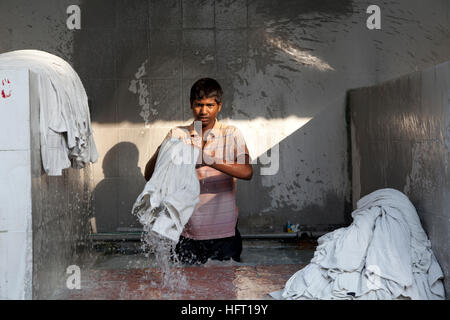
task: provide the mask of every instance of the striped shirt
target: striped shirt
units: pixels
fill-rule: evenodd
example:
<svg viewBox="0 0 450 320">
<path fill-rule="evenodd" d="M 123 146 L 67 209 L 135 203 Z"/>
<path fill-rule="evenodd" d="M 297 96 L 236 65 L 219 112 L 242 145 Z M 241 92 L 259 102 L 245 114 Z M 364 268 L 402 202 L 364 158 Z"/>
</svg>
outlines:
<svg viewBox="0 0 450 320">
<path fill-rule="evenodd" d="M 236 203 L 236 178 L 208 166 L 199 166 L 198 164 L 196 169 L 200 184 L 200 190 L 199 201 L 190 219 L 182 232 L 182 236 L 197 240 L 203 240 L 223 238 L 234 236 L 238 215 L 238 209 Z M 243 154 L 248 154 L 248 150 L 245 143 L 243 136 L 239 129 L 233 126 L 223 124 L 216 120 L 215 124 L 206 137 L 206 142 L 203 148 L 206 153 L 212 155 L 216 158 L 237 162 L 238 157 L 241 159 Z M 185 142 L 201 147 L 201 135 L 194 128 L 194 123 L 188 126 L 182 126 L 171 129 L 166 138 L 175 137 L 185 140 Z"/>
</svg>

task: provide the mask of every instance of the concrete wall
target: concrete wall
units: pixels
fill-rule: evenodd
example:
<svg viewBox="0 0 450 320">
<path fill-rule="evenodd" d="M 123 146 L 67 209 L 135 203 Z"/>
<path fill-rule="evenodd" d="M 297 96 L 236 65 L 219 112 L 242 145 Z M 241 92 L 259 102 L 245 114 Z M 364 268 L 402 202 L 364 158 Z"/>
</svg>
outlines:
<svg viewBox="0 0 450 320">
<path fill-rule="evenodd" d="M 353 197 L 355 201 L 367 194 L 380 188 L 390 187 L 404 192 L 416 207 L 423 227 L 431 241 L 433 250 L 444 272 L 447 295 L 450 289 L 450 148 L 450 61 L 431 68 L 392 80 L 376 86 L 351 91 L 349 95 L 349 104 L 351 116 L 353 180 Z"/>
<path fill-rule="evenodd" d="M 328 230 L 350 222 L 351 202 L 350 159 L 345 117 L 346 91 L 430 66 L 449 59 L 449 3 L 445 0 L 424 1 L 420 0 L 376 1 L 382 10 L 382 30 L 368 30 L 366 9 L 374 1 L 328 0 L 264 1 L 196 0 L 45 0 L 32 2 L 19 0 L 0 3 L 0 19 L 8 27 L 0 29 L 0 52 L 23 48 L 41 49 L 58 55 L 70 62 L 81 77 L 89 96 L 95 137 L 101 156 L 93 171 L 95 190 L 94 210 L 99 231 L 114 231 L 140 227 L 129 211 L 144 182 L 142 175 L 145 164 L 170 127 L 191 121 L 188 100 L 189 87 L 201 76 L 216 77 L 225 89 L 225 100 L 221 119 L 239 126 L 245 135 L 251 154 L 257 161 L 254 179 L 250 182 L 238 181 L 239 224 L 242 232 L 280 232 L 287 220 L 301 224 L 305 229 Z M 280 155 L 277 175 L 261 175 L 261 155 L 267 150 Z M 66 7 L 71 4 L 81 5 L 81 30 L 68 30 L 66 26 Z"/>
</svg>

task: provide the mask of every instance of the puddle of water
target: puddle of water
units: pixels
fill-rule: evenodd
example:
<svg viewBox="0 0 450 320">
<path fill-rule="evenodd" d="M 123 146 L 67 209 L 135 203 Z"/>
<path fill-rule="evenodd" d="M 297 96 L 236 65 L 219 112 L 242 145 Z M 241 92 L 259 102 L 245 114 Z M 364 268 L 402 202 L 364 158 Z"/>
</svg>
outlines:
<svg viewBox="0 0 450 320">
<path fill-rule="evenodd" d="M 237 262 L 231 259 L 222 261 L 220 260 L 214 260 L 210 258 L 203 264 L 199 266 L 202 267 L 219 266 L 223 267 L 236 266 L 241 266 L 242 264 L 243 263 Z"/>
</svg>

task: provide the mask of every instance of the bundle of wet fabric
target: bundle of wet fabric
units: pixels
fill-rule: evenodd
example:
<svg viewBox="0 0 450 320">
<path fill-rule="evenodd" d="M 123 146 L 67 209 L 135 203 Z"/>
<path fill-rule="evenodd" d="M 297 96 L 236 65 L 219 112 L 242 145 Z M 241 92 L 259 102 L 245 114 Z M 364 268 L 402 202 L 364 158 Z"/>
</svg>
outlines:
<svg viewBox="0 0 450 320">
<path fill-rule="evenodd" d="M 171 138 L 165 140 L 162 144 L 159 152 L 154 172 L 151 178 L 147 183 L 133 206 L 132 213 L 138 217 L 140 222 L 143 226 L 146 233 L 153 233 L 177 243 L 179 239 L 181 232 L 191 216 L 199 200 L 200 186 L 195 168 L 197 159 L 199 155 L 199 149 L 176 138 Z"/>
<path fill-rule="evenodd" d="M 310 263 L 291 277 L 287 282 L 283 290 L 270 293 L 275 299 L 405 299 L 445 299 L 442 271 L 431 249 L 431 244 L 422 228 L 416 210 L 406 195 L 394 189 L 387 188 L 376 191 L 360 199 L 357 203 L 357 208 L 352 214 L 353 221 L 350 226 L 338 229 L 325 235 L 318 239 L 318 246 Z"/>
</svg>

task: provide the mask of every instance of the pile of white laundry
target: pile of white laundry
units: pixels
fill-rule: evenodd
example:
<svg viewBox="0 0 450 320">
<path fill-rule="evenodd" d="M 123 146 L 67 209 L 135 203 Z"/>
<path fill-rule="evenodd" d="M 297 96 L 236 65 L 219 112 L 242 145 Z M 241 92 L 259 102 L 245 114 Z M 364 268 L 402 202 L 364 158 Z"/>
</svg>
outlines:
<svg viewBox="0 0 450 320">
<path fill-rule="evenodd" d="M 197 159 L 199 155 L 199 149 L 190 144 L 186 144 L 182 139 L 172 138 L 164 140 L 160 148 L 153 175 L 145 186 L 143 191 L 138 197 L 132 209 L 132 213 L 138 216 L 140 222 L 144 227 L 144 231 L 148 233 L 153 232 L 177 243 L 184 227 L 190 218 L 199 200 L 200 187 L 197 174 L 195 168 Z"/>
<path fill-rule="evenodd" d="M 354 221 L 349 227 L 338 229 L 319 238 L 318 245 L 313 258 L 308 265 L 293 275 L 287 282 L 283 290 L 271 293 L 275 299 L 419 299 L 423 300 L 434 299 L 445 299 L 442 271 L 431 249 L 431 244 L 422 228 L 415 209 L 405 194 L 390 188 L 376 191 L 360 199 L 357 203 L 357 208 L 352 214 Z"/>
<path fill-rule="evenodd" d="M 39 85 L 40 115 L 40 141 L 43 166 L 46 173 L 53 176 L 62 175 L 62 170 L 71 166 L 75 168 L 83 168 L 90 162 L 95 162 L 98 158 L 98 154 L 92 133 L 87 95 L 78 75 L 68 63 L 62 59 L 46 52 L 35 50 L 19 50 L 0 54 L 0 69 L 25 68 L 38 75 Z"/>
</svg>

